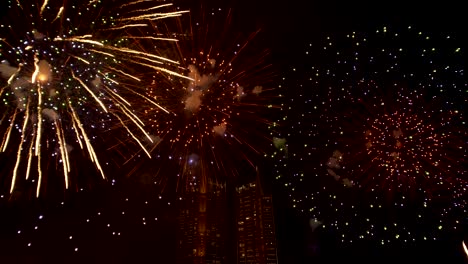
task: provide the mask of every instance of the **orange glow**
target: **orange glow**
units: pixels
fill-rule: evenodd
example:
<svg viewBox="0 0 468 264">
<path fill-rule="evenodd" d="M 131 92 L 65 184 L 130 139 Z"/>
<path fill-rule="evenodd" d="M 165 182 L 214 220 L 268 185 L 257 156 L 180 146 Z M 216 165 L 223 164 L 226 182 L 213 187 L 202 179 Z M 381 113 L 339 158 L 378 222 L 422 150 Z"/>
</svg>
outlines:
<svg viewBox="0 0 468 264">
<path fill-rule="evenodd" d="M 48 81 L 48 76 L 45 74 L 39 74 L 37 77 L 37 78 L 40 82 L 44 82 Z"/>
</svg>

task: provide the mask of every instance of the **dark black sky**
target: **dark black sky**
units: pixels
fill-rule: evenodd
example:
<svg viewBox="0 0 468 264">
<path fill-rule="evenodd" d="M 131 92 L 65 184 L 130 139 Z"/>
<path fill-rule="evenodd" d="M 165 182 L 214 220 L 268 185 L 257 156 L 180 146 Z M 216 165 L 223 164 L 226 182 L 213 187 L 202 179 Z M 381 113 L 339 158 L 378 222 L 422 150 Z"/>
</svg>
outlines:
<svg viewBox="0 0 468 264">
<path fill-rule="evenodd" d="M 372 31 L 383 26 L 405 26 L 410 25 L 436 33 L 458 33 L 464 35 L 465 26 L 468 20 L 459 1 L 405 1 L 401 0 L 391 1 L 347 1 L 343 0 L 311 1 L 294 0 L 290 1 L 271 1 L 259 0 L 255 1 L 239 0 L 230 1 L 237 7 L 238 21 L 244 21 L 246 29 L 253 26 L 264 28 L 266 41 L 276 56 L 282 63 L 286 63 L 292 59 L 298 59 L 305 44 L 323 39 L 324 37 L 338 33 L 345 33 L 355 31 Z"/>
</svg>

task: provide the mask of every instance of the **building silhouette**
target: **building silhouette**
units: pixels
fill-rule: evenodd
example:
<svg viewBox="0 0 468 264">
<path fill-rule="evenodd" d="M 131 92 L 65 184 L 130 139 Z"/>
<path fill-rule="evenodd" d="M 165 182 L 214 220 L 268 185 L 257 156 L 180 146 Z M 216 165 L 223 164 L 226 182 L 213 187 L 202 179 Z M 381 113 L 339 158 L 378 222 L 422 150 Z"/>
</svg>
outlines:
<svg viewBox="0 0 468 264">
<path fill-rule="evenodd" d="M 196 188 L 186 193 L 184 198 L 180 202 L 180 206 L 178 220 L 177 248 L 176 263 L 184 264 L 188 263 L 205 264 L 217 264 L 226 263 L 227 255 L 226 249 L 227 229 L 226 195 L 225 186 L 221 185 L 211 185 L 208 189 L 202 188 Z"/>
<path fill-rule="evenodd" d="M 272 196 L 265 194 L 261 184 L 259 174 L 257 174 L 256 181 L 240 186 L 236 188 L 237 204 L 236 212 L 237 238 L 237 263 L 242 264 L 252 263 L 261 264 L 277 264 L 277 251 Z"/>
<path fill-rule="evenodd" d="M 179 202 L 179 208 L 177 238 L 176 263 L 181 264 L 193 263 L 198 264 L 226 264 L 237 263 L 276 264 L 277 260 L 275 228 L 272 195 L 265 195 L 260 182 L 259 174 L 257 173 L 256 181 L 239 186 L 230 192 L 227 189 L 226 185 L 198 182 L 185 192 L 184 196 Z"/>
</svg>

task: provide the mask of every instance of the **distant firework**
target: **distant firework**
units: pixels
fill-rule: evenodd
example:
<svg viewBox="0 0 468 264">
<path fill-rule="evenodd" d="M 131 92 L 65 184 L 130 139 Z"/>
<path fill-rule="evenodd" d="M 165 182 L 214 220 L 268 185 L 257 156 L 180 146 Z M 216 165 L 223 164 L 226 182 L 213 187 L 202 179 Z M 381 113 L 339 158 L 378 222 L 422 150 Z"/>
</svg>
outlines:
<svg viewBox="0 0 468 264">
<path fill-rule="evenodd" d="M 372 240 L 377 240 L 383 245 L 399 241 L 409 243 L 418 240 L 433 240 L 447 232 L 458 230 L 466 223 L 468 182 L 465 161 L 467 157 L 467 132 L 464 117 L 464 106 L 467 102 L 464 52 L 450 36 L 435 39 L 410 27 L 399 32 L 384 27 L 373 34 L 353 33 L 342 37 L 328 38 L 324 46 L 316 47 L 311 45 L 306 52 L 310 66 L 296 69 L 288 78 L 292 81 L 301 78 L 296 84 L 297 89 L 289 93 L 288 103 L 283 107 L 283 119 L 279 121 L 279 130 L 272 133 L 278 150 L 275 154 L 277 178 L 286 188 L 294 206 L 334 233 L 344 243 Z"/>
<path fill-rule="evenodd" d="M 271 145 L 267 128 L 271 124 L 266 115 L 272 110 L 275 93 L 273 86 L 273 71 L 267 61 L 268 50 L 256 50 L 252 44 L 258 32 L 242 36 L 231 28 L 232 11 L 219 8 L 211 9 L 204 7 L 199 12 L 191 10 L 190 17 L 186 16 L 180 18 L 177 25 L 171 25 L 177 29 L 179 42 L 172 45 L 160 45 L 160 51 L 168 57 L 178 58 L 181 63 L 175 70 L 187 78 L 176 78 L 166 74 L 166 82 L 162 84 L 157 82 L 148 88 L 145 95 L 162 103 L 166 109 L 155 107 L 149 110 L 144 109 L 144 122 L 150 124 L 149 131 L 154 138 L 153 151 L 158 161 L 153 161 L 141 165 L 149 182 L 165 185 L 176 178 L 178 191 L 183 191 L 192 188 L 198 188 L 197 184 L 217 183 L 222 185 L 228 177 L 243 176 L 243 168 L 253 168 Z M 158 32 L 163 27 L 157 27 Z"/>
<path fill-rule="evenodd" d="M 16 156 L 14 165 L 2 167 L 11 175 L 10 193 L 24 180 L 36 183 L 36 196 L 38 196 L 47 177 L 46 171 L 61 171 L 65 188 L 70 188 L 70 179 L 72 150 L 80 148 L 93 162 L 104 179 L 104 172 L 93 145 L 98 137 L 94 131 L 114 122 L 125 129 L 130 136 L 143 147 L 138 137 L 141 133 L 151 139 L 145 129 L 143 121 L 133 113 L 133 106 L 127 99 L 137 97 L 143 102 L 158 104 L 153 100 L 143 96 L 141 71 L 160 71 L 170 74 L 178 75 L 166 69 L 166 65 L 177 62 L 140 50 L 146 39 L 153 41 L 177 41 L 159 36 L 146 35 L 145 29 L 153 22 L 164 18 L 180 16 L 185 11 L 173 12 L 164 12 L 170 4 L 161 4 L 157 1 L 133 1 L 121 5 L 113 1 L 82 0 L 78 4 L 73 1 L 47 0 L 36 2 L 16 0 L 8 2 L 8 10 L 0 30 L 0 69 L 1 77 L 0 96 L 2 100 L 0 128 L 2 132 L 1 151 Z"/>
</svg>

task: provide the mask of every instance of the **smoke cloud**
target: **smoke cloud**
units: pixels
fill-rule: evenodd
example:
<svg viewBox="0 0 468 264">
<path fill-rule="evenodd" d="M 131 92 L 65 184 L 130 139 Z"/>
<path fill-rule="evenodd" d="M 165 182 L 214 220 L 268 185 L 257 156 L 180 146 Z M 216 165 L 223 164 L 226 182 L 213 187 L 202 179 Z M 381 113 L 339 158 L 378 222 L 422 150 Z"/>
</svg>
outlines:
<svg viewBox="0 0 468 264">
<path fill-rule="evenodd" d="M 42 114 L 47 117 L 50 121 L 54 121 L 58 119 L 59 117 L 59 116 L 54 110 L 47 108 L 46 108 L 42 110 Z"/>
<path fill-rule="evenodd" d="M 226 124 L 224 123 L 221 124 L 213 127 L 213 131 L 217 134 L 221 136 L 224 136 L 226 129 Z"/>
<path fill-rule="evenodd" d="M 188 96 L 185 102 L 185 109 L 192 112 L 197 112 L 200 108 L 202 103 L 202 99 L 203 93 L 209 89 L 218 79 L 218 75 L 214 75 L 210 74 L 206 75 L 200 73 L 198 69 L 195 65 L 188 65 L 189 72 L 188 77 L 194 80 L 190 82 L 188 89 Z M 210 67 L 215 68 L 215 60 L 209 60 Z"/>
</svg>

